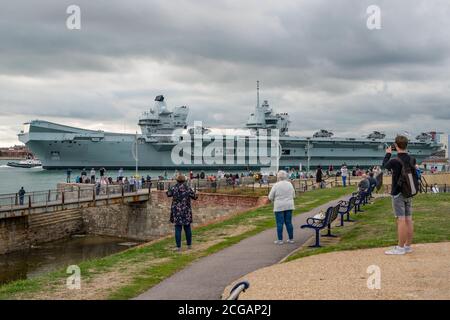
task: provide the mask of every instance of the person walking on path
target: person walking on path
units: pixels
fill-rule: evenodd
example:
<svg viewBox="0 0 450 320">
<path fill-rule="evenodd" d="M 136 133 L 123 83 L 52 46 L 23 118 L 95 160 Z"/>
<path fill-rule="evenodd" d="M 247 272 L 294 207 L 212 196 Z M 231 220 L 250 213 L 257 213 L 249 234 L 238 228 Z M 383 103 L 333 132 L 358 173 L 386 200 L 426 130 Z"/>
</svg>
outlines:
<svg viewBox="0 0 450 320">
<path fill-rule="evenodd" d="M 283 226 L 286 225 L 286 230 L 287 230 L 289 239 L 286 241 L 289 243 L 294 243 L 293 236 L 292 213 L 294 209 L 294 203 L 295 191 L 292 185 L 288 180 L 288 175 L 286 171 L 280 170 L 277 175 L 277 183 L 274 184 L 270 192 L 268 197 L 270 201 L 274 203 L 274 212 L 276 220 L 277 228 L 277 239 L 274 243 L 279 245 L 283 244 Z"/>
<path fill-rule="evenodd" d="M 196 200 L 197 196 L 191 187 L 187 186 L 185 175 L 178 175 L 176 178 L 177 183 L 167 191 L 167 196 L 173 198 L 170 215 L 170 222 L 174 224 L 175 230 L 176 251 L 181 251 L 181 240 L 182 228 L 185 232 L 188 249 L 190 249 L 192 245 L 192 238 L 191 225 L 193 221 L 192 212 L 191 199 Z"/>
<path fill-rule="evenodd" d="M 72 171 L 69 167 L 66 172 L 66 182 L 69 183 L 71 182 L 71 175 Z"/>
<path fill-rule="evenodd" d="M 346 187 L 346 183 L 348 174 L 348 169 L 346 165 L 344 164 L 341 168 L 341 175 L 342 179 L 343 187 Z"/>
<path fill-rule="evenodd" d="M 402 185 L 406 182 L 402 182 L 402 172 L 403 166 L 411 166 L 412 172 L 416 175 L 415 171 L 416 159 L 407 154 L 408 139 L 404 136 L 397 136 L 394 145 L 397 151 L 397 157 L 392 159 L 392 148 L 390 145 L 386 150 L 386 154 L 382 164 L 384 168 L 392 171 L 392 190 L 391 194 L 392 198 L 392 204 L 397 223 L 398 241 L 398 245 L 384 253 L 391 255 L 401 255 L 412 252 L 411 246 L 413 237 L 412 203 L 412 198 L 406 198 L 402 193 Z M 412 177 L 416 179 L 418 177 Z"/>
<path fill-rule="evenodd" d="M 25 191 L 23 186 L 22 186 L 18 193 L 19 197 L 19 203 L 20 205 L 24 205 L 24 198 L 26 191 Z"/>
<path fill-rule="evenodd" d="M 319 165 L 316 172 L 316 182 L 319 188 L 322 188 L 323 174 L 322 170 L 320 165 Z"/>
</svg>

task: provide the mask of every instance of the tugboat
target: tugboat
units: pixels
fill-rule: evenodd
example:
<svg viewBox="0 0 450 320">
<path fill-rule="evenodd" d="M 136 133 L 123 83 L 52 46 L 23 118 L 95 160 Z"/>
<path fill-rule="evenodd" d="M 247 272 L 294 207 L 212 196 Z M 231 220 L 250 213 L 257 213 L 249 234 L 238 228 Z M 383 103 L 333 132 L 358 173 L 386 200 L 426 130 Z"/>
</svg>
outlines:
<svg viewBox="0 0 450 320">
<path fill-rule="evenodd" d="M 42 165 L 41 161 L 31 158 L 27 158 L 29 159 L 18 161 L 20 162 L 9 162 L 8 161 L 7 166 L 11 167 L 22 168 L 30 168 L 41 167 Z"/>
</svg>

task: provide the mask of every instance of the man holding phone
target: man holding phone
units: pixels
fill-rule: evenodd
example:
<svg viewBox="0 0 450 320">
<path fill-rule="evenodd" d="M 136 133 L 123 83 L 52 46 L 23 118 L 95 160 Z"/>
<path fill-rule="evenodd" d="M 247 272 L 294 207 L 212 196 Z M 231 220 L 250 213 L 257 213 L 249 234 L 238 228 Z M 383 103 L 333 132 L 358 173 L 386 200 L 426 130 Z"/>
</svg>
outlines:
<svg viewBox="0 0 450 320">
<path fill-rule="evenodd" d="M 402 193 L 399 181 L 401 177 L 403 165 L 416 165 L 416 160 L 407 153 L 408 138 L 400 135 L 395 138 L 394 148 L 397 152 L 397 158 L 391 159 L 393 148 L 391 145 L 386 150 L 386 154 L 382 164 L 384 168 L 392 171 L 392 203 L 395 216 L 397 221 L 398 245 L 384 253 L 389 255 L 401 255 L 412 252 L 411 245 L 413 237 L 412 203 L 412 198 L 405 198 Z"/>
</svg>

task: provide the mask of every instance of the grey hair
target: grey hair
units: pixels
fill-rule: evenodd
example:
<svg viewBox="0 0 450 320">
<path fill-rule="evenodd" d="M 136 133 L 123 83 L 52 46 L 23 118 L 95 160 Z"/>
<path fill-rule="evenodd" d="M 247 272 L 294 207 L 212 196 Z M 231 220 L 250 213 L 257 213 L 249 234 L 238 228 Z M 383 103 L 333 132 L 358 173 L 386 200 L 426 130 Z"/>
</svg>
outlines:
<svg viewBox="0 0 450 320">
<path fill-rule="evenodd" d="M 287 172 L 283 170 L 279 170 L 281 171 L 278 171 L 277 175 L 277 179 L 278 181 L 282 181 L 287 180 L 288 176 Z"/>
</svg>

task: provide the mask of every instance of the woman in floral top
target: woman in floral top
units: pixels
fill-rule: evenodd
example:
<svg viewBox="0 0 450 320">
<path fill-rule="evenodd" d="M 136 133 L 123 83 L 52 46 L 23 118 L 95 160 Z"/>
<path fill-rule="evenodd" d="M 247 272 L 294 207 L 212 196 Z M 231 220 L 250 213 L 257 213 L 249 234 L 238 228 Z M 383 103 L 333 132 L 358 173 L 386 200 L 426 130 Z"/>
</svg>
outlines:
<svg viewBox="0 0 450 320">
<path fill-rule="evenodd" d="M 197 199 L 195 192 L 186 183 L 186 178 L 182 175 L 177 176 L 177 184 L 169 189 L 167 192 L 167 197 L 173 197 L 173 199 L 171 207 L 170 222 L 175 225 L 175 237 L 177 249 L 179 252 L 181 249 L 181 237 L 182 229 L 184 228 L 188 248 L 190 249 L 192 242 L 191 223 L 193 222 L 192 215 L 191 199 Z"/>
</svg>

